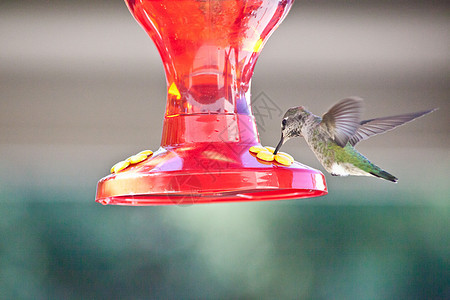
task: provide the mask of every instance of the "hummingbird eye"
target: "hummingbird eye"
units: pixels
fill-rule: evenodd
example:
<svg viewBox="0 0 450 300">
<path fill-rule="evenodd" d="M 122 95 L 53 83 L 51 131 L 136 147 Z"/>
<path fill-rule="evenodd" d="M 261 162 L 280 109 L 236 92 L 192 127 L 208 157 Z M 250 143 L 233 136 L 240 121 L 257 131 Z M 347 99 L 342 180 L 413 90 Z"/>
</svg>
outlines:
<svg viewBox="0 0 450 300">
<path fill-rule="evenodd" d="M 285 120 L 284 118 L 282 121 L 282 127 L 284 128 L 286 126 L 287 122 L 286 118 Z"/>
</svg>

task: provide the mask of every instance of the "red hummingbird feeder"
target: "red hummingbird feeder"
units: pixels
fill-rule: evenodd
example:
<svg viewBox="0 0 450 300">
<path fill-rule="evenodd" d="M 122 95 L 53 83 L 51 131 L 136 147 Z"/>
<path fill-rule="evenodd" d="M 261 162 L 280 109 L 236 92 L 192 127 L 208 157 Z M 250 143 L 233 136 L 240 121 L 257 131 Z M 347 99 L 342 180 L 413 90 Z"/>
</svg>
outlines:
<svg viewBox="0 0 450 300">
<path fill-rule="evenodd" d="M 129 10 L 151 37 L 161 55 L 166 75 L 168 96 L 163 128 L 161 147 L 150 157 L 121 171 L 103 178 L 98 183 L 96 201 L 105 204 L 130 205 L 154 205 L 273 200 L 313 197 L 327 194 L 325 178 L 321 172 L 296 162 L 289 166 L 261 161 L 248 151 L 251 146 L 260 145 L 255 120 L 251 110 L 250 84 L 255 64 L 267 39 L 285 17 L 293 4 L 293 0 L 126 0 Z"/>
</svg>

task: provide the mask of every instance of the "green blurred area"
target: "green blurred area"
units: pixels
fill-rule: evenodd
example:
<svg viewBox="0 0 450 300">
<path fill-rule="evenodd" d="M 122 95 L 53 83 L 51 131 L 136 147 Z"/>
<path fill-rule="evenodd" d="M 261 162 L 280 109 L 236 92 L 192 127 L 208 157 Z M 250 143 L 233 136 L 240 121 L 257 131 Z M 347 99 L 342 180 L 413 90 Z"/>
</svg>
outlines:
<svg viewBox="0 0 450 300">
<path fill-rule="evenodd" d="M 0 203 L 0 299 L 346 299 L 449 299 L 449 262 L 448 207 L 371 205 L 380 197 L 390 197 L 383 193 L 363 196 L 369 205 L 322 205 L 320 199 L 259 203 L 161 207 L 106 207 L 85 201 L 88 196 L 72 193 L 71 202 L 61 203 L 37 196 L 26 201 Z M 334 202 L 348 201 L 348 194 L 326 196 Z"/>
</svg>

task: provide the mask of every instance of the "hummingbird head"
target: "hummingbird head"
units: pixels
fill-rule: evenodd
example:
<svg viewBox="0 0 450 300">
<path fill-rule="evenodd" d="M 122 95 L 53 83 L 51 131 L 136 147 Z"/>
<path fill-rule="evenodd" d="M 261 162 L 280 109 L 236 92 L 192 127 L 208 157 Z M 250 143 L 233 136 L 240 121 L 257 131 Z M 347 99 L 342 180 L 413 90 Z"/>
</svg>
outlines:
<svg viewBox="0 0 450 300">
<path fill-rule="evenodd" d="M 302 136 L 301 132 L 304 125 L 307 119 L 310 114 L 303 106 L 298 106 L 300 107 L 295 107 L 291 108 L 287 111 L 283 117 L 281 124 L 281 138 L 274 152 L 275 155 L 283 144 L 288 140 L 292 138 Z"/>
</svg>

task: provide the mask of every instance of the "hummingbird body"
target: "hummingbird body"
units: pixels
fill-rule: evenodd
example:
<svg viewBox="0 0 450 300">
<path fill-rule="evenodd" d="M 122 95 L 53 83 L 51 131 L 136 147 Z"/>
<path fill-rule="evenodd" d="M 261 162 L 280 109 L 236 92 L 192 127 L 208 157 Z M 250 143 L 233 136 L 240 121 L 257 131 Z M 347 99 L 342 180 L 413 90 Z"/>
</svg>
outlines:
<svg viewBox="0 0 450 300">
<path fill-rule="evenodd" d="M 289 109 L 284 116 L 282 123 L 282 137 L 275 151 L 275 155 L 284 142 L 291 138 L 299 136 L 303 136 L 309 146 L 325 169 L 334 176 L 346 176 L 350 175 L 363 176 L 374 176 L 397 183 L 397 178 L 369 161 L 366 157 L 357 151 L 354 147 L 355 144 L 374 135 L 385 132 L 421 116 L 434 110 L 382 118 L 361 121 L 362 103 L 362 99 L 354 97 L 342 100 L 332 107 L 322 118 L 315 115 L 308 111 L 302 106 Z"/>
</svg>

